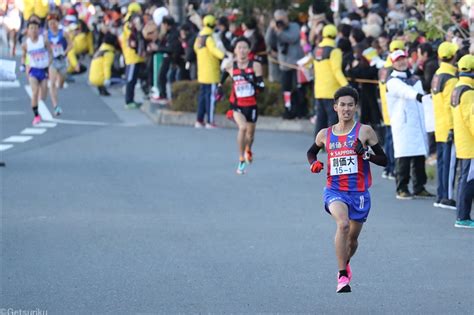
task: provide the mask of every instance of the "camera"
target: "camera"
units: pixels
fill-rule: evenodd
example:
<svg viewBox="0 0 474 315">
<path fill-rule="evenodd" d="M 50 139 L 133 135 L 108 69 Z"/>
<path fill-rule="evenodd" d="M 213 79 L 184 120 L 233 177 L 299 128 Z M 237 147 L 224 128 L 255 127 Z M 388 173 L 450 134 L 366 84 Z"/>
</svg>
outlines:
<svg viewBox="0 0 474 315">
<path fill-rule="evenodd" d="M 285 27 L 285 23 L 283 21 L 279 20 L 275 22 L 277 23 L 276 24 L 277 28 L 283 28 Z"/>
</svg>

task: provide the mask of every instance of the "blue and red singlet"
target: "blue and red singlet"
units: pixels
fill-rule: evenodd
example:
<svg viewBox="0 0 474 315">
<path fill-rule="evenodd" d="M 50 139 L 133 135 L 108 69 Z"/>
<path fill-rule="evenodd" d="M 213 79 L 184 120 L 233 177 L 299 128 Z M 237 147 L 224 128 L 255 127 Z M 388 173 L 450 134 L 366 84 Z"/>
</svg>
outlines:
<svg viewBox="0 0 474 315">
<path fill-rule="evenodd" d="M 328 154 L 327 169 L 327 183 L 326 187 L 333 190 L 357 192 L 367 191 L 372 182 L 369 161 L 363 159 L 362 155 L 357 155 L 354 149 L 361 125 L 360 123 L 356 122 L 350 132 L 344 135 L 337 135 L 333 133 L 333 125 L 327 129 L 326 150 Z"/>
</svg>

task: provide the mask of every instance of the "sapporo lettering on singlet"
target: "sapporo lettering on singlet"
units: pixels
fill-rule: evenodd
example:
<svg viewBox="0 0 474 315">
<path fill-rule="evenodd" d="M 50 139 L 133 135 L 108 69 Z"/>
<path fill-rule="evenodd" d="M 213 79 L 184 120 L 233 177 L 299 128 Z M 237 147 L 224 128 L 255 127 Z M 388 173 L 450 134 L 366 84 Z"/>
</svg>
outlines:
<svg viewBox="0 0 474 315">
<path fill-rule="evenodd" d="M 340 142 L 338 141 L 329 143 L 330 153 L 330 175 L 333 176 L 349 174 L 353 174 L 358 172 L 358 158 L 353 148 L 355 142 L 353 139 L 348 141 Z"/>
</svg>

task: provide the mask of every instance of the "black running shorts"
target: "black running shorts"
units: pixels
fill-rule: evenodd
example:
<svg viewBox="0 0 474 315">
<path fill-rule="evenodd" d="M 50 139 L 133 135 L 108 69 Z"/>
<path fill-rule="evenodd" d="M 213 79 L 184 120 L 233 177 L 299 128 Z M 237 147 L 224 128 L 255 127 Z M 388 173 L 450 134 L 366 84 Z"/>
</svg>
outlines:
<svg viewBox="0 0 474 315">
<path fill-rule="evenodd" d="M 244 106 L 246 107 L 238 106 L 234 106 L 233 109 L 235 111 L 241 113 L 245 116 L 247 122 L 252 123 L 256 123 L 258 118 L 258 113 L 257 106 Z"/>
</svg>

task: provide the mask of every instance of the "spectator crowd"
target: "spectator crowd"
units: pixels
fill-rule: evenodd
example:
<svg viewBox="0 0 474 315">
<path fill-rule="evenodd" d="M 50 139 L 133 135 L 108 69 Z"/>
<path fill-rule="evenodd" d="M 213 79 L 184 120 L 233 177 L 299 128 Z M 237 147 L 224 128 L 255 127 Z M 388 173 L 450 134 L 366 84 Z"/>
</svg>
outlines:
<svg viewBox="0 0 474 315">
<path fill-rule="evenodd" d="M 27 21 L 36 20 L 45 32 L 48 28 L 48 20 L 59 20 L 60 27 L 67 35 L 70 47 L 67 51 L 67 81 L 74 82 L 74 76 L 88 71 L 89 83 L 97 88 L 99 94 L 108 97 L 110 85 L 125 84 L 124 106 L 129 109 L 137 109 L 142 105 L 135 100 L 135 88 L 138 82 L 144 94 L 150 101 L 165 105 L 172 101 L 171 84 L 176 81 L 197 80 L 200 85 L 195 128 L 215 128 L 215 94 L 222 72 L 232 60 L 234 42 L 240 37 L 246 37 L 250 44 L 249 59 L 261 63 L 266 80 L 280 83 L 284 119 L 310 119 L 315 125 L 315 133 L 337 122 L 337 116 L 333 109 L 333 95 L 338 88 L 349 85 L 357 89 L 360 95 L 359 121 L 372 126 L 377 132 L 389 159 L 382 177 L 396 180 L 395 191 L 397 199 L 435 198 L 434 206 L 458 210 L 456 226 L 474 227 L 470 214 L 474 192 L 474 112 L 474 58 L 473 54 L 474 8 L 471 1 L 454 1 L 450 22 L 437 28 L 441 35 L 432 40 L 423 28 L 428 12 L 425 6 L 413 1 L 332 1 L 333 5 L 345 3 L 345 9 L 327 5 L 325 1 L 312 1 L 307 12 L 292 13 L 282 8 L 269 13 L 257 8 L 249 15 L 244 15 L 241 10 L 217 7 L 210 1 L 190 0 L 186 2 L 184 18 L 178 22 L 170 13 L 169 3 L 162 0 L 130 1 L 108 0 L 84 1 L 0 0 L 0 11 L 3 41 L 7 43 L 13 57 L 18 43 L 24 36 L 23 28 Z M 437 165 L 437 195 L 432 195 L 425 187 L 427 180 L 426 164 Z M 431 111 L 433 126 L 428 123 Z"/>
</svg>

